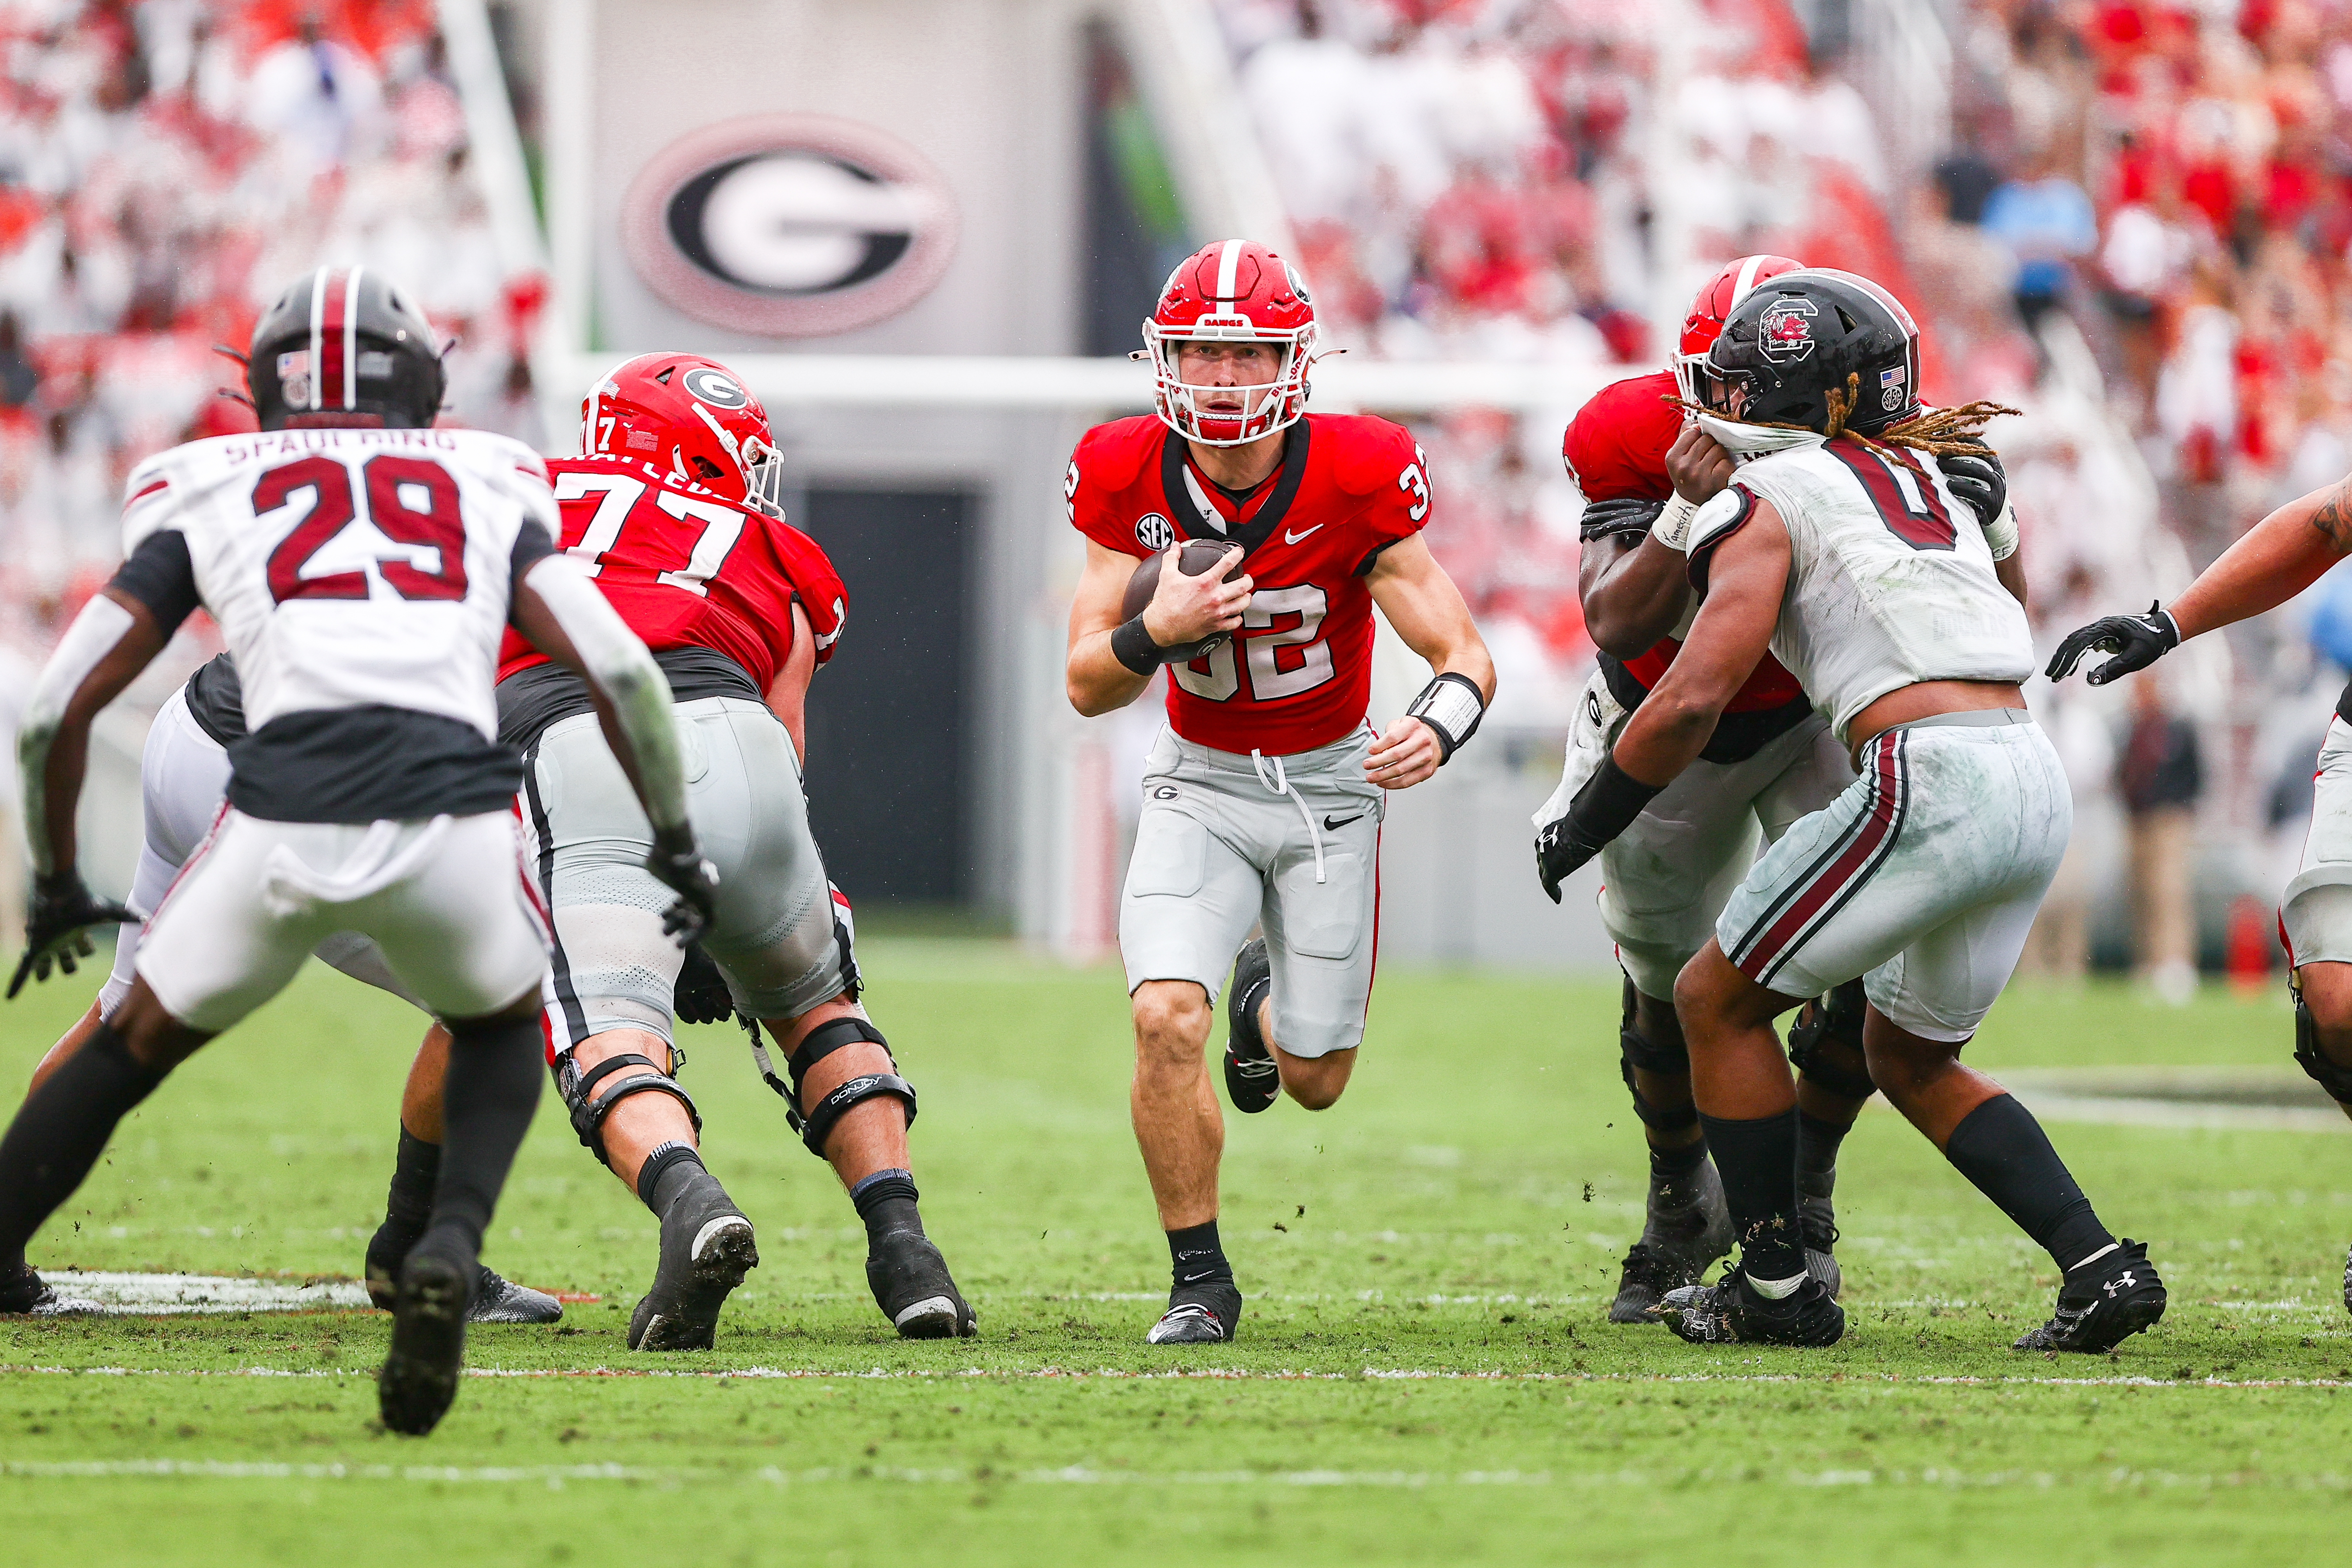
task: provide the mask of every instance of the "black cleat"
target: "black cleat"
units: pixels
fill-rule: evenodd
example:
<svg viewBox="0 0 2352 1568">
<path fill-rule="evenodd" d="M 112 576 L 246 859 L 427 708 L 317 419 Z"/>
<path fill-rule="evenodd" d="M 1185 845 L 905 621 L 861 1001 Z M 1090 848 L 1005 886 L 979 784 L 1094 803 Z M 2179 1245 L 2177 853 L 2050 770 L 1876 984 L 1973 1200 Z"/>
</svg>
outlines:
<svg viewBox="0 0 2352 1568">
<path fill-rule="evenodd" d="M 0 1280 L 0 1315 L 55 1317 L 102 1314 L 104 1308 L 98 1302 L 84 1299 L 62 1296 L 26 1264 L 16 1274 Z"/>
<path fill-rule="evenodd" d="M 1279 1068 L 1258 1026 L 1256 1013 L 1270 986 L 1270 962 L 1265 941 L 1262 938 L 1246 942 L 1239 951 L 1227 994 L 1228 1037 L 1223 1064 L 1228 1097 L 1237 1110 L 1255 1115 L 1270 1108 L 1280 1096 Z"/>
<path fill-rule="evenodd" d="M 662 1220 L 660 1258 L 654 1283 L 633 1311 L 626 1342 L 629 1349 L 657 1352 L 711 1349 L 722 1304 L 759 1261 L 753 1227 L 715 1179 L 701 1172 L 694 1188 L 680 1195 Z"/>
<path fill-rule="evenodd" d="M 1826 1195 L 1800 1197 L 1798 1210 L 1808 1272 L 1834 1299 L 1842 1294 L 1842 1270 L 1832 1250 L 1841 1236 L 1833 1221 L 1832 1198 Z"/>
<path fill-rule="evenodd" d="M 2347 1311 L 2352 1313 L 2352 1252 L 2347 1252 L 2344 1279 L 2344 1299 Z"/>
<path fill-rule="evenodd" d="M 1621 1324 L 1654 1323 L 1657 1303 L 1671 1290 L 1697 1282 L 1709 1266 L 1729 1253 L 1735 1237 L 1719 1175 L 1711 1160 L 1703 1160 L 1689 1176 L 1664 1183 L 1653 1176 L 1649 1182 L 1644 1229 L 1623 1260 L 1619 1289 L 1609 1312 L 1609 1321 Z"/>
<path fill-rule="evenodd" d="M 2012 1348 L 2027 1351 L 2103 1353 L 2162 1319 L 2168 1297 L 2158 1274 L 2147 1258 L 2146 1245 L 2125 1238 L 2106 1253 L 2069 1272 L 2062 1285 L 2052 1320 L 2015 1340 Z"/>
<path fill-rule="evenodd" d="M 1147 1333 L 1147 1344 L 1181 1344 L 1223 1342 L 1235 1338 L 1244 1299 L 1232 1281 L 1212 1279 L 1172 1289 L 1170 1307 Z"/>
<path fill-rule="evenodd" d="M 878 1306 L 902 1337 L 913 1340 L 973 1336 L 976 1332 L 976 1313 L 957 1290 L 939 1247 L 918 1229 L 898 1228 L 886 1231 L 873 1247 L 866 1264 L 868 1282 Z"/>
<path fill-rule="evenodd" d="M 420 1436 L 431 1432 L 453 1403 L 461 1373 L 471 1270 L 437 1256 L 418 1254 L 407 1259 L 397 1289 L 390 1349 L 379 1374 L 380 1411 L 383 1426 L 392 1432 Z"/>
<path fill-rule="evenodd" d="M 1690 1285 L 1668 1293 L 1656 1311 L 1678 1337 L 1697 1343 L 1760 1343 L 1817 1348 L 1835 1344 L 1843 1333 L 1843 1310 L 1811 1274 L 1790 1297 L 1775 1300 L 1759 1295 L 1748 1281 L 1741 1267 L 1733 1267 L 1714 1285 Z"/>
<path fill-rule="evenodd" d="M 485 1266 L 480 1266 L 471 1292 L 470 1322 L 551 1323 L 562 1317 L 562 1304 L 551 1295 L 513 1283 Z M 372 1303 L 380 1310 L 393 1311 L 396 1301 L 396 1273 L 406 1253 L 423 1232 L 414 1232 L 387 1219 L 373 1236 L 363 1261 L 363 1282 Z"/>
</svg>

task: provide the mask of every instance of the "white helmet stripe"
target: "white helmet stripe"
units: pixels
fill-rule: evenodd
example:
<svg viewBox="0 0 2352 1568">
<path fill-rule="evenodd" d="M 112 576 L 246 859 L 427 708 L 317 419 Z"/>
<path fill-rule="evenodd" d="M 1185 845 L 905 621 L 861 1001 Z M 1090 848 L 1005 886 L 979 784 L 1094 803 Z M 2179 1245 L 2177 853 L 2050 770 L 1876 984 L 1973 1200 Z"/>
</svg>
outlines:
<svg viewBox="0 0 2352 1568">
<path fill-rule="evenodd" d="M 325 301 L 330 276 L 329 269 L 322 268 L 313 273 L 313 295 L 311 302 L 309 359 L 310 389 L 310 406 L 314 411 L 323 408 L 323 389 L 321 385 L 323 364 L 323 330 Z"/>
<path fill-rule="evenodd" d="M 1244 242 L 1236 239 L 1224 242 L 1221 250 L 1215 295 L 1217 301 L 1232 300 L 1238 294 L 1237 279 L 1238 264 Z"/>
<path fill-rule="evenodd" d="M 356 409 L 357 382 L 356 367 L 358 355 L 356 337 L 360 282 L 362 268 L 354 265 L 347 276 L 343 306 L 343 331 L 342 361 L 343 377 L 342 407 L 347 410 Z"/>
<path fill-rule="evenodd" d="M 1753 288 L 1757 280 L 1757 274 L 1767 258 L 1761 255 L 1752 255 L 1745 258 L 1736 278 L 1729 305 L 1735 308 Z"/>
</svg>

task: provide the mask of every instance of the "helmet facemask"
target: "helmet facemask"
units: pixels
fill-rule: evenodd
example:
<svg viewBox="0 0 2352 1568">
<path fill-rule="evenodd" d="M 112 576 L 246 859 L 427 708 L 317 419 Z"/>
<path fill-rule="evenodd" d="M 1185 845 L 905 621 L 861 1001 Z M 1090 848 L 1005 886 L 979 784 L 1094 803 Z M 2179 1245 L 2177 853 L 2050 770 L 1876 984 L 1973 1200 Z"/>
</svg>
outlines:
<svg viewBox="0 0 2352 1568">
<path fill-rule="evenodd" d="M 1158 410 L 1162 420 L 1184 438 L 1211 447 L 1240 446 L 1264 438 L 1297 421 L 1305 413 L 1316 328 L 1311 321 L 1291 331 L 1264 331 L 1244 316 L 1204 316 L 1179 334 L 1148 320 L 1141 329 L 1155 373 Z M 1185 342 L 1256 342 L 1276 347 L 1283 357 L 1275 378 L 1265 383 L 1217 385 L 1184 382 L 1177 362 Z"/>
</svg>

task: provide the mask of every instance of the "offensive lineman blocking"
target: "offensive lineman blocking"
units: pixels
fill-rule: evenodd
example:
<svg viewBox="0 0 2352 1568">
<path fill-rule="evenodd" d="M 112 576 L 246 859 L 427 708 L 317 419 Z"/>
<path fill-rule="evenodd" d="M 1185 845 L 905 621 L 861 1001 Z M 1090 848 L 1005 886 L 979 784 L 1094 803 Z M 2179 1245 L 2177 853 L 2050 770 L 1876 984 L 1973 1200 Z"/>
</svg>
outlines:
<svg viewBox="0 0 2352 1568">
<path fill-rule="evenodd" d="M 1232 1340 L 1243 1301 L 1216 1231 L 1223 1123 L 1203 1063 L 1213 1008 L 1229 966 L 1227 1093 L 1245 1114 L 1265 1110 L 1285 1090 L 1310 1110 L 1335 1103 L 1353 1069 L 1373 977 L 1382 793 L 1424 781 L 1474 732 L 1493 694 L 1493 667 L 1461 595 L 1418 537 L 1432 504 L 1423 457 L 1406 431 L 1377 417 L 1306 414 L 1317 331 L 1313 307 L 1295 272 L 1266 247 L 1229 239 L 1211 244 L 1176 267 L 1142 332 L 1155 375 L 1157 415 L 1096 426 L 1078 442 L 1065 485 L 1071 521 L 1087 539 L 1086 570 L 1073 602 L 1066 679 L 1073 707 L 1090 717 L 1126 706 L 1167 667 L 1169 719 L 1145 767 L 1143 812 L 1120 905 L 1120 933 L 1138 1052 L 1130 1113 L 1172 1259 L 1170 1307 L 1146 1337 L 1156 1344 Z M 1435 673 L 1407 713 L 1376 737 L 1367 724 L 1373 605 Z M 1229 543 L 1221 569 L 1191 577 L 1176 568 L 1179 540 Z M 1141 614 L 1124 619 L 1122 598 L 1139 561 L 1162 555 L 1154 595 Z"/>
</svg>

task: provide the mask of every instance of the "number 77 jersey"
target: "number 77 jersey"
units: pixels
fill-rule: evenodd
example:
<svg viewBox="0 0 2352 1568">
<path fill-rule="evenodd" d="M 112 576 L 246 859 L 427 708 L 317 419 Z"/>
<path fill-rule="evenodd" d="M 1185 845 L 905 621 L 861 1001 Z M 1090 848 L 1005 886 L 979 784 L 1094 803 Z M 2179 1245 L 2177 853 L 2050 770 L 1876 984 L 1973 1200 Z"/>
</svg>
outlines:
<svg viewBox="0 0 2352 1568">
<path fill-rule="evenodd" d="M 799 602 L 809 617 L 817 662 L 829 660 L 845 621 L 845 589 L 821 546 L 780 519 L 744 508 L 693 483 L 636 459 L 593 455 L 547 464 L 561 512 L 560 547 L 583 561 L 627 625 L 654 650 L 697 647 L 722 654 L 742 668 L 763 693 L 773 682 L 793 643 L 792 605 Z M 499 679 L 545 660 L 520 637 L 509 633 L 501 658 Z"/>
<path fill-rule="evenodd" d="M 1233 752 L 1297 753 L 1337 742 L 1363 722 L 1369 700 L 1373 626 L 1367 576 L 1381 551 L 1423 528 L 1432 505 L 1425 463 L 1409 431 L 1370 416 L 1309 415 L 1287 427 L 1283 459 L 1263 484 L 1239 496 L 1212 482 L 1190 457 L 1188 445 L 1154 416 L 1139 416 L 1096 426 L 1080 440 L 1065 479 L 1071 524 L 1097 544 L 1141 559 L 1180 540 L 1229 541 L 1243 545 L 1254 590 L 1237 637 L 1203 658 L 1169 667 L 1168 721 L 1177 734 L 1198 744 Z"/>
</svg>

